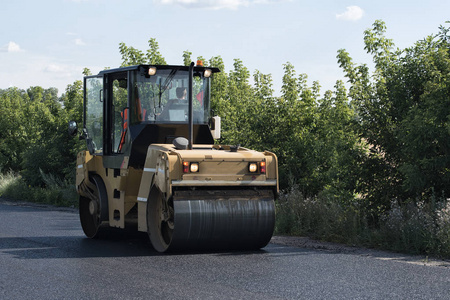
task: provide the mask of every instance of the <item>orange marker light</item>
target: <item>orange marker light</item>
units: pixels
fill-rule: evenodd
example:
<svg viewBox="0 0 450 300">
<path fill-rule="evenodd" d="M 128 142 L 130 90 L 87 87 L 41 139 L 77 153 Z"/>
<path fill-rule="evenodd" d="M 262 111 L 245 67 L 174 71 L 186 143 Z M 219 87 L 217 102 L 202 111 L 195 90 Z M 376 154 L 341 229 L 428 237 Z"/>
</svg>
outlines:
<svg viewBox="0 0 450 300">
<path fill-rule="evenodd" d="M 183 173 L 189 173 L 189 164 L 190 166 L 189 162 L 183 162 Z"/>
<path fill-rule="evenodd" d="M 197 60 L 197 66 L 202 67 L 203 67 L 203 61 L 201 60 Z"/>
<path fill-rule="evenodd" d="M 260 162 L 260 173 L 265 174 L 266 172 L 266 162 L 262 161 L 264 162 Z"/>
</svg>

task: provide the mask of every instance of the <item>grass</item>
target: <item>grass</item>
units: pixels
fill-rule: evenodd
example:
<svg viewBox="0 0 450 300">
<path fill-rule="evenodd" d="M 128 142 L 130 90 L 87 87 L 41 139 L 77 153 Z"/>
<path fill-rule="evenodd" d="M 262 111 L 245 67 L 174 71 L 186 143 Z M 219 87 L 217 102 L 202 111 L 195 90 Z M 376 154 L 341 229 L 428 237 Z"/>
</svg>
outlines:
<svg viewBox="0 0 450 300">
<path fill-rule="evenodd" d="M 21 176 L 12 172 L 9 172 L 5 174 L 0 174 L 0 196 L 14 201 L 26 201 L 36 203 L 44 203 L 58 206 L 73 207 L 78 206 L 77 194 L 74 185 L 64 181 L 59 181 L 50 176 L 43 179 L 46 183 L 46 187 L 34 187 L 26 184 Z"/>
<path fill-rule="evenodd" d="M 442 197 L 436 201 L 427 202 L 418 200 L 400 206 L 397 201 L 393 201 L 390 209 L 378 216 L 379 223 L 369 226 L 369 221 L 363 209 L 354 203 L 344 205 L 334 198 L 328 198 L 321 196 L 306 199 L 295 186 L 288 191 L 281 193 L 277 204 L 276 234 L 306 236 L 321 240 L 395 251 L 405 253 L 432 255 L 445 258 L 450 258 L 450 201 Z"/>
</svg>

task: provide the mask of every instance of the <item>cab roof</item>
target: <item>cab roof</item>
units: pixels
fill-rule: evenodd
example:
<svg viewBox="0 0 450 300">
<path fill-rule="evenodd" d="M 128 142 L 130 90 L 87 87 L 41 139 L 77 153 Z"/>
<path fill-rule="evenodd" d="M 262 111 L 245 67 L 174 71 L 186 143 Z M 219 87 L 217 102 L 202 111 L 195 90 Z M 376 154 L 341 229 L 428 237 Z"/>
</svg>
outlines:
<svg viewBox="0 0 450 300">
<path fill-rule="evenodd" d="M 155 65 L 141 64 L 139 65 L 135 65 L 131 66 L 108 69 L 100 71 L 98 75 L 114 73 L 128 71 L 139 70 L 143 68 L 143 69 L 147 69 L 151 67 L 155 67 L 158 69 L 175 69 L 188 71 L 189 70 L 189 66 L 177 65 Z M 206 69 L 210 69 L 213 73 L 217 73 L 221 71 L 217 68 L 201 66 L 195 66 L 193 71 L 198 71 L 202 72 Z"/>
</svg>

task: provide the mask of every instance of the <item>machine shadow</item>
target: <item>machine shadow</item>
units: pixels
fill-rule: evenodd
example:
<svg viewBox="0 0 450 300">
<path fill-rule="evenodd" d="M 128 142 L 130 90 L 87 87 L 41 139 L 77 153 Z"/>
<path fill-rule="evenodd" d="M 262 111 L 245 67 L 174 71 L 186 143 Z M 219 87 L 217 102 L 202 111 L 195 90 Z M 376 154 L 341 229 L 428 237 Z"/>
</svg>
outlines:
<svg viewBox="0 0 450 300">
<path fill-rule="evenodd" d="M 90 239 L 83 236 L 48 236 L 26 237 L 10 237 L 0 238 L 0 253 L 9 254 L 21 259 L 71 258 L 111 257 L 134 257 L 160 255 L 152 247 L 146 234 L 116 230 L 108 230 L 103 231 L 100 238 L 94 239 Z"/>
</svg>

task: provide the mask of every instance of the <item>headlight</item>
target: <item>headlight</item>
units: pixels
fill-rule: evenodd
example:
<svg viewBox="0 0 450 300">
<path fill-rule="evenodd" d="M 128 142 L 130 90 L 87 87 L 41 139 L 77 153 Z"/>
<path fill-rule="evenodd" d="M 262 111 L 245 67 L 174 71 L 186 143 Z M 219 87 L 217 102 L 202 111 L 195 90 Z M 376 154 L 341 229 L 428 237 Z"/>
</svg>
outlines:
<svg viewBox="0 0 450 300">
<path fill-rule="evenodd" d="M 148 75 L 152 76 L 155 75 L 157 70 L 156 67 L 150 67 L 148 70 Z"/>
<path fill-rule="evenodd" d="M 256 173 L 259 171 L 260 174 L 265 174 L 266 172 L 266 162 L 264 161 L 260 161 L 262 162 L 255 162 L 249 163 L 248 170 L 251 173 Z"/>
<path fill-rule="evenodd" d="M 183 173 L 187 173 L 192 172 L 190 173 L 195 173 L 199 171 L 199 163 L 197 162 L 185 162 L 187 161 L 183 162 Z"/>
<path fill-rule="evenodd" d="M 197 163 L 191 163 L 190 166 L 190 172 L 194 173 L 199 171 L 199 164 Z"/>
<path fill-rule="evenodd" d="M 257 172 L 258 168 L 257 163 L 250 163 L 248 168 L 249 170 L 249 172 L 253 173 Z"/>
</svg>

